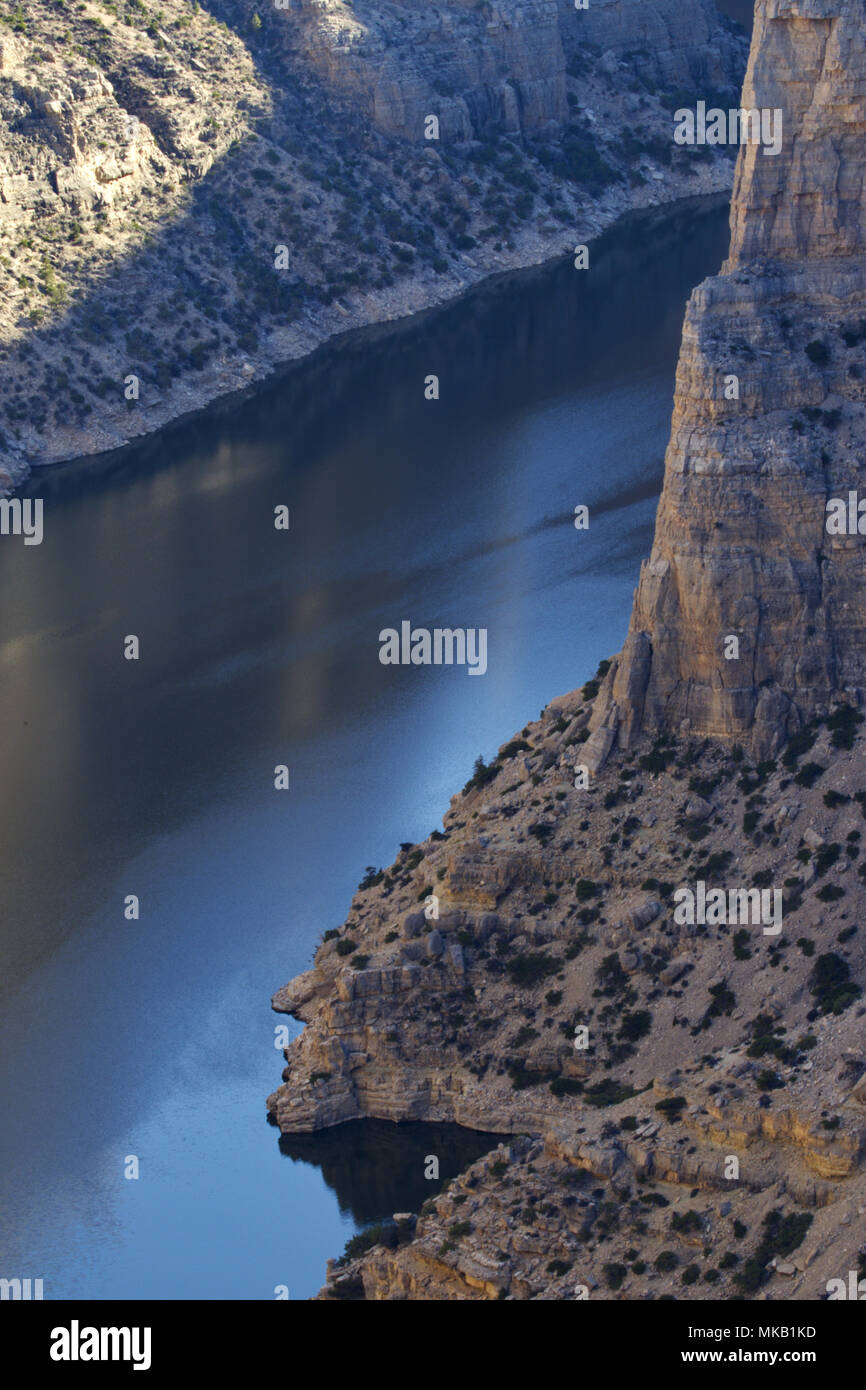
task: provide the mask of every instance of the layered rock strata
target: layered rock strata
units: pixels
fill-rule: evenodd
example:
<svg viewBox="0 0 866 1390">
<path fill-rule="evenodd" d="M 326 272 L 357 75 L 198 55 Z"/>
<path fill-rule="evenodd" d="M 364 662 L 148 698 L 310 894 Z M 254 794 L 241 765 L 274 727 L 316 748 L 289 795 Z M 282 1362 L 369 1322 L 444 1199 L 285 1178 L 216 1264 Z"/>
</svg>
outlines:
<svg viewBox="0 0 866 1390">
<path fill-rule="evenodd" d="M 530 1140 L 507 1143 L 426 1204 L 413 1225 L 385 1232 L 368 1254 L 333 1265 L 324 1297 L 409 1298 L 571 1298 L 578 1283 L 597 1297 L 732 1297 L 820 1297 L 828 1280 L 857 1266 L 866 1194 L 866 1054 L 863 1043 L 866 942 L 857 926 L 866 898 L 866 863 L 861 863 L 866 799 L 866 743 L 853 706 L 843 706 L 805 732 L 781 763 L 753 766 L 741 750 L 662 738 L 611 758 L 588 790 L 575 786 L 598 686 L 561 698 L 500 751 L 485 777 L 454 798 L 443 828 L 364 881 L 342 929 L 327 932 L 310 970 L 275 995 L 272 1006 L 305 1022 L 303 1034 L 287 1048 L 283 1083 L 267 1101 L 271 1117 L 284 1133 L 307 1133 L 357 1118 L 446 1121 Z M 779 890 L 780 918 L 705 921 L 677 911 L 679 888 L 699 885 Z M 788 1249 L 790 1232 L 802 1232 L 803 1250 Z M 439 916 L 424 916 L 433 894 Z M 767 1268 L 776 1255 L 788 1273 Z"/>
<path fill-rule="evenodd" d="M 829 534 L 827 504 L 863 486 L 866 430 L 866 56 L 862 41 L 866 10 L 861 0 L 761 0 L 742 106 L 782 111 L 783 140 L 776 156 L 753 144 L 740 154 L 731 219 L 732 245 L 722 273 L 696 289 L 687 308 L 664 485 L 652 554 L 643 566 L 626 647 L 609 675 L 589 757 L 596 766 L 615 742 L 629 748 L 640 729 L 670 729 L 747 742 L 759 756 L 769 755 L 839 691 L 862 703 L 866 685 L 866 568 L 863 535 Z"/>
</svg>

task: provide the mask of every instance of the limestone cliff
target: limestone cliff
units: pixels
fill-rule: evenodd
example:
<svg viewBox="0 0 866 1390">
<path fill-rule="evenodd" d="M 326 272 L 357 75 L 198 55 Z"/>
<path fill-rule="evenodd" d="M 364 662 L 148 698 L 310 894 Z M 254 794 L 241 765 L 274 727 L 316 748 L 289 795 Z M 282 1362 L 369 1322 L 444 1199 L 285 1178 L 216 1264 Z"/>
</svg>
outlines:
<svg viewBox="0 0 866 1390">
<path fill-rule="evenodd" d="M 863 445 L 866 435 L 866 173 L 866 55 L 862 39 L 866 13 L 862 0 L 760 0 L 742 106 L 782 110 L 784 135 L 780 154 L 768 155 L 757 145 L 745 146 L 739 157 L 731 222 L 731 251 L 722 273 L 695 290 L 686 313 L 665 479 L 652 554 L 643 568 L 625 649 L 609 675 L 589 748 L 595 766 L 616 740 L 628 748 L 639 730 L 668 729 L 746 742 L 765 757 L 841 691 L 860 703 L 866 692 L 866 570 L 863 536 L 827 534 L 827 501 L 846 498 L 864 482 Z"/>
</svg>

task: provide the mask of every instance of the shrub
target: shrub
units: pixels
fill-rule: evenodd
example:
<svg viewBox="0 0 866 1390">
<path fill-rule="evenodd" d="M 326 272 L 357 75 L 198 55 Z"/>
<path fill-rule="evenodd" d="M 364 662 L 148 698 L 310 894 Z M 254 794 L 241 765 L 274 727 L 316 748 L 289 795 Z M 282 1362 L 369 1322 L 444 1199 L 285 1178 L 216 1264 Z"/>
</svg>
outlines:
<svg viewBox="0 0 866 1390">
<path fill-rule="evenodd" d="M 747 929 L 742 928 L 735 933 L 733 939 L 733 948 L 735 960 L 746 960 L 751 958 L 751 953 L 746 944 L 750 939 L 750 934 Z"/>
<path fill-rule="evenodd" d="M 623 1016 L 617 1036 L 629 1042 L 635 1042 L 646 1036 L 650 1032 L 652 1024 L 652 1015 L 650 1011 L 643 1010 L 641 1011 L 627 1011 Z"/>
<path fill-rule="evenodd" d="M 674 1213 L 671 1219 L 671 1229 L 679 1233 L 690 1233 L 702 1229 L 702 1222 L 699 1213 L 690 1209 L 681 1213 Z"/>
<path fill-rule="evenodd" d="M 822 845 L 816 852 L 814 858 L 814 865 L 817 877 L 823 876 L 837 861 L 841 852 L 841 847 L 838 842 Z"/>
<path fill-rule="evenodd" d="M 379 1243 L 394 1250 L 401 1242 L 401 1233 L 397 1225 L 391 1222 L 384 1222 L 375 1224 L 356 1234 L 347 1241 L 343 1255 L 337 1263 L 342 1263 L 358 1257 Z"/>
<path fill-rule="evenodd" d="M 860 988 L 850 979 L 850 967 L 841 957 L 833 952 L 819 956 L 811 972 L 809 984 L 817 1006 L 823 1014 L 841 1014 L 861 993 Z"/>
<path fill-rule="evenodd" d="M 619 954 L 615 952 L 605 956 L 596 971 L 596 978 L 603 992 L 609 996 L 621 992 L 628 985 L 628 978 L 622 967 Z"/>
<path fill-rule="evenodd" d="M 679 1259 L 675 1252 L 667 1250 L 661 1252 L 656 1258 L 654 1264 L 657 1271 L 661 1273 L 666 1273 L 671 1271 L 677 1267 L 679 1263 Z"/>
<path fill-rule="evenodd" d="M 756 1085 L 759 1090 L 763 1092 L 782 1088 L 785 1083 L 774 1070 L 766 1069 L 759 1073 L 756 1079 Z"/>
<path fill-rule="evenodd" d="M 799 1247 L 812 1223 L 814 1217 L 809 1213 L 790 1214 L 784 1217 L 779 1209 L 769 1212 L 764 1220 L 762 1237 L 758 1248 L 746 1262 L 741 1273 L 735 1275 L 735 1281 L 740 1289 L 746 1293 L 755 1293 L 767 1277 L 767 1265 L 774 1254 L 786 1257 Z"/>
<path fill-rule="evenodd" d="M 685 1098 L 681 1096 L 676 1096 L 664 1099 L 656 1104 L 655 1109 L 666 1117 L 671 1124 L 675 1123 L 679 1120 L 684 1109 L 687 1103 Z"/>
<path fill-rule="evenodd" d="M 357 943 L 348 938 L 343 938 L 337 941 L 336 950 L 338 955 L 342 956 L 346 956 L 357 950 Z"/>
<path fill-rule="evenodd" d="M 856 731 L 859 725 L 863 723 L 863 716 L 849 706 L 843 706 L 827 718 L 826 725 L 832 734 L 831 739 L 832 747 L 849 750 L 854 746 Z"/>
<path fill-rule="evenodd" d="M 662 749 L 653 749 L 650 753 L 643 756 L 639 759 L 639 765 L 641 769 L 652 773 L 664 773 L 674 757 L 674 752 Z"/>
<path fill-rule="evenodd" d="M 461 1238 L 471 1233 L 473 1229 L 472 1223 L 468 1220 L 464 1220 L 450 1225 L 448 1232 L 449 1239 L 456 1240 Z"/>
<path fill-rule="evenodd" d="M 607 1078 L 584 1091 L 586 1103 L 595 1107 L 604 1108 L 618 1104 L 633 1097 L 635 1092 L 631 1085 L 621 1083 L 614 1078 Z"/>
<path fill-rule="evenodd" d="M 830 809 L 834 809 L 850 801 L 850 797 L 832 789 L 824 793 L 823 800 L 824 804 Z"/>
<path fill-rule="evenodd" d="M 500 764 L 494 762 L 489 765 L 485 764 L 484 758 L 480 755 L 475 762 L 472 776 L 463 788 L 463 796 L 473 790 L 479 789 L 495 779 L 501 770 Z"/>
<path fill-rule="evenodd" d="M 512 983 L 522 987 L 532 987 L 560 969 L 560 962 L 541 951 L 533 953 L 521 953 L 508 962 L 507 971 Z"/>
<path fill-rule="evenodd" d="M 816 339 L 807 344 L 805 348 L 806 355 L 814 364 L 822 367 L 828 365 L 831 359 L 831 356 L 827 345 L 821 340 Z"/>
<path fill-rule="evenodd" d="M 511 759 L 522 751 L 531 752 L 531 746 L 526 740 L 521 738 L 510 742 L 502 748 L 499 756 L 503 761 Z"/>
<path fill-rule="evenodd" d="M 573 1095 L 581 1094 L 584 1089 L 584 1083 L 577 1079 L 565 1077 L 558 1077 L 551 1082 L 550 1087 L 551 1093 L 556 1096 Z"/>
<path fill-rule="evenodd" d="M 795 775 L 794 780 L 797 784 L 806 788 L 811 788 L 818 779 L 827 769 L 823 766 L 814 762 L 809 762 Z"/>
<path fill-rule="evenodd" d="M 821 902 L 829 902 L 836 901 L 845 896 L 845 890 L 839 886 L 827 884 L 817 891 L 816 896 Z"/>
</svg>

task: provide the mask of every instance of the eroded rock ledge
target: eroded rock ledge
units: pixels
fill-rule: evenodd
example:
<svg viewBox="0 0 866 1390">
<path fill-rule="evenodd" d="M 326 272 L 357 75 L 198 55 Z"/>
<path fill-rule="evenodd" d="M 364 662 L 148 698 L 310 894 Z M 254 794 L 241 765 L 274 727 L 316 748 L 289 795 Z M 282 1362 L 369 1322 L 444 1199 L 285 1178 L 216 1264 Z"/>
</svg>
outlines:
<svg viewBox="0 0 866 1390">
<path fill-rule="evenodd" d="M 442 828 L 358 889 L 347 923 L 319 946 L 313 968 L 275 995 L 274 1006 L 308 1025 L 286 1052 L 284 1083 L 267 1101 L 272 1117 L 284 1132 L 307 1132 L 359 1117 L 450 1121 L 511 1136 L 531 1136 L 477 1163 L 422 1213 L 409 1238 L 333 1268 L 328 1297 L 571 1297 L 578 1282 L 598 1296 L 709 1296 L 733 1296 L 770 1213 L 811 1218 L 808 1270 L 760 1279 L 749 1292 L 816 1298 L 841 1261 L 857 1259 L 856 1218 L 866 1211 L 866 1068 L 860 988 L 866 977 L 866 948 L 857 924 L 866 889 L 860 869 L 866 793 L 866 746 L 854 708 L 844 705 L 808 729 L 780 762 L 753 767 L 742 749 L 662 739 L 614 754 L 588 790 L 575 788 L 599 681 L 557 701 L 502 749 L 486 774 L 454 800 Z M 782 930 L 765 936 L 761 925 L 681 923 L 675 912 L 677 887 L 702 881 L 715 886 L 777 885 L 784 895 Z M 655 1270 L 656 1257 L 673 1248 L 675 1270 Z M 625 1265 L 622 1285 L 610 1286 L 604 1267 Z M 589 1027 L 589 1048 L 575 1049 L 577 1025 Z M 700 1282 L 681 1286 L 683 1271 L 698 1263 Z M 438 920 L 423 915 L 431 893 L 438 899 Z M 748 1227 L 748 1236 L 732 1236 L 734 1220 Z"/>
</svg>

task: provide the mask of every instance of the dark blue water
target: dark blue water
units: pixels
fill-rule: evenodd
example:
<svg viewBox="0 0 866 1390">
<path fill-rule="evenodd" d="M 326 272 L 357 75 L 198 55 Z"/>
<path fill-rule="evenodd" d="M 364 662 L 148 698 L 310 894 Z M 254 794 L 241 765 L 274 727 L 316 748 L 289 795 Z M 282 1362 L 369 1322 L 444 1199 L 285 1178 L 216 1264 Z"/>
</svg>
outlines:
<svg viewBox="0 0 866 1390">
<path fill-rule="evenodd" d="M 309 964 L 316 939 L 342 920 L 366 864 L 389 864 L 400 841 L 426 837 L 473 766 L 556 695 L 583 682 L 623 641 L 640 561 L 650 547 L 685 296 L 726 254 L 727 215 L 716 203 L 637 218 L 595 245 L 589 274 L 565 264 L 493 282 L 452 308 L 414 320 L 410 329 L 351 336 L 257 395 L 113 458 L 44 475 L 30 489 L 46 501 L 43 545 L 0 541 L 0 718 L 2 949 L 0 1048 L 0 1276 L 44 1278 L 46 1297 L 271 1298 L 277 1284 L 308 1297 L 357 1224 L 418 1203 L 418 1172 L 430 1151 L 452 1172 L 489 1143 L 447 1130 L 362 1126 L 287 1146 L 265 1122 L 265 1097 L 281 1080 L 270 994 Z M 423 626 L 487 627 L 489 672 L 478 679 L 457 668 L 391 668 L 378 663 L 378 631 L 406 619 Z M 134 632 L 142 642 L 139 662 L 122 660 L 123 637 Z M 290 532 L 274 531 L 273 508 L 291 506 Z M 273 768 L 291 767 L 291 791 L 274 791 Z M 591 506 L 589 532 L 572 527 L 576 504 Z M 427 374 L 440 375 L 441 400 L 424 401 Z M 140 921 L 124 920 L 125 895 L 141 898 Z M 138 1181 L 123 1177 L 128 1155 L 140 1161 Z"/>
</svg>

